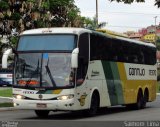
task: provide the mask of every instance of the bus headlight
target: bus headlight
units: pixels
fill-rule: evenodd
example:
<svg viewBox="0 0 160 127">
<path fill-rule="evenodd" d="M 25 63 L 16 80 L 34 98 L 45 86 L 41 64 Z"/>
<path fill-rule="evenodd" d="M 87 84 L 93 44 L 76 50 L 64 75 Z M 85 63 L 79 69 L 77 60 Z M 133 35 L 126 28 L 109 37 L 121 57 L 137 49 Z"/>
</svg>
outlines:
<svg viewBox="0 0 160 127">
<path fill-rule="evenodd" d="M 26 98 L 22 95 L 14 95 L 15 98 L 21 100 L 19 99 L 23 99 Z"/>
<path fill-rule="evenodd" d="M 63 95 L 56 98 L 59 100 L 66 100 L 71 99 L 75 96 L 72 94 L 68 95 Z"/>
</svg>

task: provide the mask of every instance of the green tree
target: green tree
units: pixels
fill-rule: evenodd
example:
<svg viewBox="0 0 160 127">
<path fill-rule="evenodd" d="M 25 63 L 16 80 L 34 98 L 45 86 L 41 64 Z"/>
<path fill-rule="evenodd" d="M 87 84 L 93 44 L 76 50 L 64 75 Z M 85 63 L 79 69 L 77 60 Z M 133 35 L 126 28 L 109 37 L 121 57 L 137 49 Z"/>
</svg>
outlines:
<svg viewBox="0 0 160 127">
<path fill-rule="evenodd" d="M 80 11 L 79 8 L 74 4 L 74 0 L 49 0 L 50 6 L 50 10 L 52 14 L 55 17 L 52 20 L 52 26 L 75 26 L 74 22 L 75 22 L 76 19 L 80 19 L 77 17 L 81 16 L 79 15 Z"/>
<path fill-rule="evenodd" d="M 19 1 L 5 0 L 0 0 L 0 17 L 2 20 L 0 21 L 7 20 L 5 19 L 10 20 L 15 23 L 13 23 L 9 24 L 12 26 L 8 28 L 11 28 L 16 27 L 20 32 L 25 30 L 27 29 L 43 27 L 64 27 L 73 26 L 80 27 L 82 26 L 82 22 L 79 9 L 75 4 L 74 0 L 23 0 Z"/>
<path fill-rule="evenodd" d="M 96 16 L 92 17 L 94 18 L 84 17 L 83 18 L 84 21 L 83 21 L 85 25 L 86 28 L 95 29 L 99 29 L 103 28 L 106 24 L 106 22 L 100 22 L 97 26 L 96 20 Z"/>
<path fill-rule="evenodd" d="M 109 1 L 113 2 L 111 1 L 122 2 L 128 4 L 130 4 L 134 2 L 145 2 L 145 0 L 109 0 Z M 155 4 L 159 9 L 160 5 L 160 0 L 155 0 Z"/>
<path fill-rule="evenodd" d="M 4 10 L 2 11 L 9 9 L 9 5 L 7 0 L 3 0 L 1 1 L 0 2 L 0 9 L 1 11 Z"/>
<path fill-rule="evenodd" d="M 112 3 L 112 1 L 123 2 L 127 4 L 130 4 L 134 2 L 145 2 L 145 0 L 110 0 Z"/>
</svg>

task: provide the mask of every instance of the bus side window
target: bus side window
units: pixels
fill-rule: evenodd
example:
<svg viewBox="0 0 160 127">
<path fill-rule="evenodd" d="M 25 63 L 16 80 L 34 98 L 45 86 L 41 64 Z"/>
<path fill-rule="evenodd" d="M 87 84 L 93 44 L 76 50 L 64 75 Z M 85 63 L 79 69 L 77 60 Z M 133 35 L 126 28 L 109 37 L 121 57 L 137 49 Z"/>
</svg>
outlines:
<svg viewBox="0 0 160 127">
<path fill-rule="evenodd" d="M 142 51 L 139 52 L 139 57 L 138 58 L 139 64 L 144 64 L 144 55 Z"/>
<path fill-rule="evenodd" d="M 94 60 L 98 59 L 97 58 L 97 52 L 96 48 L 97 46 L 96 35 L 92 34 L 90 36 L 90 57 L 91 61 Z"/>
</svg>

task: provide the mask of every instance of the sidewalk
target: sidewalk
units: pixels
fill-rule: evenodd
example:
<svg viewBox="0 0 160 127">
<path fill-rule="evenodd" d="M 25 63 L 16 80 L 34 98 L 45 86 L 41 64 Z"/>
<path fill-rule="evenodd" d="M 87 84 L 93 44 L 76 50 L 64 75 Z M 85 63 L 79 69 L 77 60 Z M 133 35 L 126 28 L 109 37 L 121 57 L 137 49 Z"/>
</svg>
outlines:
<svg viewBox="0 0 160 127">
<path fill-rule="evenodd" d="M 2 107 L 1 109 L 0 107 L 0 111 L 11 111 L 16 109 L 13 107 Z"/>
</svg>

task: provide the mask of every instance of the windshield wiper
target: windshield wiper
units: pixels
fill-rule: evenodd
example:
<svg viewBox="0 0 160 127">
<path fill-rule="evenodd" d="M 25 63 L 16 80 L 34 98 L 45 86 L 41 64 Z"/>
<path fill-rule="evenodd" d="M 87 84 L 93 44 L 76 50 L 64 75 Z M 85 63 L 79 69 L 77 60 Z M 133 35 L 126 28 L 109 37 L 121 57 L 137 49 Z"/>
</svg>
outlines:
<svg viewBox="0 0 160 127">
<path fill-rule="evenodd" d="M 55 88 L 56 86 L 56 84 L 53 77 L 51 73 L 48 65 L 49 61 L 49 57 L 47 63 L 47 65 L 45 67 L 48 74 L 52 83 Z"/>
<path fill-rule="evenodd" d="M 29 79 L 29 80 L 26 81 L 26 87 L 27 87 L 29 82 L 30 82 L 34 75 L 39 69 L 39 58 L 38 60 L 37 67 L 36 68 L 32 73 Z"/>
</svg>

